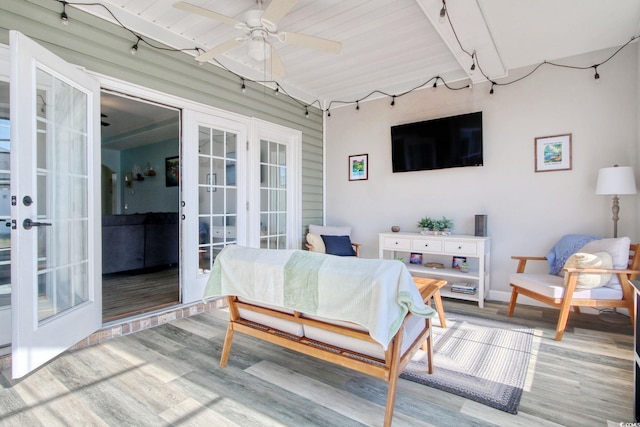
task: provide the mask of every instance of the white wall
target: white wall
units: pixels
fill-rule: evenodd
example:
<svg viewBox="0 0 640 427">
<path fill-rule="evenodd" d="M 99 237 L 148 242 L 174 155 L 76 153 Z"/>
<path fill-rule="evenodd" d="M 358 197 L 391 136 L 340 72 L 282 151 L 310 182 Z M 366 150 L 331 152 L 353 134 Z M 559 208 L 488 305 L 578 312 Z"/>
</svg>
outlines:
<svg viewBox="0 0 640 427">
<path fill-rule="evenodd" d="M 638 107 L 638 48 L 631 45 L 598 69 L 601 77 L 597 82 L 592 69 L 581 71 L 544 66 L 530 77 L 512 85 L 496 87 L 494 95 L 489 97 L 489 84 L 476 85 L 472 90 L 450 91 L 443 87 L 418 91 L 396 99 L 395 107 L 391 107 L 389 98 L 360 103 L 359 112 L 352 106 L 333 109 L 326 121 L 326 216 L 329 225 L 352 225 L 352 240 L 363 244 L 362 257 L 373 258 L 378 256 L 377 234 L 397 224 L 404 231 L 418 231 L 415 224 L 423 216 L 452 218 L 455 223 L 454 234 L 474 234 L 474 214 L 488 214 L 488 232 L 492 239 L 490 298 L 505 300 L 509 291 L 508 276 L 517 267 L 510 255 L 544 255 L 563 234 L 576 233 L 612 237 L 611 198 L 594 194 L 598 169 L 616 164 L 634 166 L 637 175 Z M 483 110 L 484 166 L 393 174 L 391 169 L 390 146 L 390 127 L 394 125 Z M 572 170 L 534 173 L 534 137 L 572 133 Z M 638 197 L 621 195 L 618 233 L 638 241 Z M 348 155 L 369 154 L 369 180 L 348 182 Z M 582 66 L 602 62 L 614 51 L 605 51 L 566 59 L 562 63 Z M 510 73 L 509 81 L 524 74 L 527 69 Z M 540 263 L 541 272 L 547 268 Z"/>
</svg>

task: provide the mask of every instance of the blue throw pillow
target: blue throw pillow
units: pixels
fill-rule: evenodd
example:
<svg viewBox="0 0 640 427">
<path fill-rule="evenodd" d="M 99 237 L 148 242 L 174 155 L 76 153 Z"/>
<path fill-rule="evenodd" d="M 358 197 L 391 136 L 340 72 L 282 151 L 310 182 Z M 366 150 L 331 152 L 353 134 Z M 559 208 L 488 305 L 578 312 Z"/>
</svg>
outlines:
<svg viewBox="0 0 640 427">
<path fill-rule="evenodd" d="M 326 253 L 329 254 L 341 256 L 354 256 L 356 255 L 351 243 L 349 235 L 339 236 L 321 235 L 326 248 Z"/>
</svg>

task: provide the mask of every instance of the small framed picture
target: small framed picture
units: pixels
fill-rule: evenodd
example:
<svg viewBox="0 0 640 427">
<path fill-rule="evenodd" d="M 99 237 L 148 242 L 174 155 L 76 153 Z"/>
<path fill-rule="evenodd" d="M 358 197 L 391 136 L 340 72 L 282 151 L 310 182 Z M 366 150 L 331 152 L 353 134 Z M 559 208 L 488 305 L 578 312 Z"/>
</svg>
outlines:
<svg viewBox="0 0 640 427">
<path fill-rule="evenodd" d="M 349 156 L 349 181 L 362 180 L 368 180 L 368 154 L 361 154 L 359 155 L 355 155 Z"/>
<path fill-rule="evenodd" d="M 467 261 L 467 259 L 466 257 L 458 256 L 454 256 L 452 260 L 452 268 L 454 269 L 458 269 L 462 268 L 459 266 Z"/>
<path fill-rule="evenodd" d="M 180 175 L 180 170 L 179 159 L 178 155 L 173 157 L 167 157 L 165 160 L 165 183 L 166 187 L 177 186 L 179 185 Z"/>
<path fill-rule="evenodd" d="M 571 142 L 571 134 L 559 135 L 535 138 L 535 172 L 540 172 L 566 170 L 571 170 L 572 153 Z"/>
<path fill-rule="evenodd" d="M 421 253 L 410 253 L 410 264 L 422 264 L 423 256 Z"/>
</svg>

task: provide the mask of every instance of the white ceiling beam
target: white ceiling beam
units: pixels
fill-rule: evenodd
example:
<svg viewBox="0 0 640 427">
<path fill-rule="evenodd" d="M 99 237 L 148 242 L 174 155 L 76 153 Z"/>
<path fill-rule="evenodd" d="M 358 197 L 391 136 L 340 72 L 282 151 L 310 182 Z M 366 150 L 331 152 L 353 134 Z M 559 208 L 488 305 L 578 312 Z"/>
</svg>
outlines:
<svg viewBox="0 0 640 427">
<path fill-rule="evenodd" d="M 490 80 L 506 77 L 508 72 L 500 56 L 479 4 L 477 0 L 472 2 L 467 0 L 449 0 L 446 4 L 447 12 L 450 16 L 440 23 L 440 13 L 443 4 L 441 0 L 416 0 L 419 5 L 433 26 L 465 72 L 474 84 L 483 82 L 487 80 L 476 64 L 475 72 L 471 72 L 472 60 L 471 55 L 475 53 L 479 65 Z M 452 25 L 448 25 L 450 20 Z"/>
</svg>

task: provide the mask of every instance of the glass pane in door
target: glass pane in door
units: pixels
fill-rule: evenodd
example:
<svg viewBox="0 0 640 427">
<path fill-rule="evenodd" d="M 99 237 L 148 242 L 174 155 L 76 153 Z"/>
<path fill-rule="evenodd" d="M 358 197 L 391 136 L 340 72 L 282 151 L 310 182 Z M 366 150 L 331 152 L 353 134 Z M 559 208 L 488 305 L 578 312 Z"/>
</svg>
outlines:
<svg viewBox="0 0 640 427">
<path fill-rule="evenodd" d="M 224 246 L 237 242 L 236 228 L 238 211 L 237 200 L 237 134 L 204 126 L 199 126 L 199 151 L 198 192 L 199 273 L 208 273 L 216 256 Z"/>
<path fill-rule="evenodd" d="M 260 145 L 260 248 L 286 249 L 287 213 L 287 189 L 286 185 L 287 177 L 286 146 L 287 145 L 262 139 Z"/>
<path fill-rule="evenodd" d="M 34 195 L 37 217 L 32 219 L 40 224 L 34 229 L 37 233 L 38 279 L 38 320 L 43 321 L 83 303 L 89 299 L 88 255 L 88 228 L 87 113 L 88 95 L 39 68 L 36 75 L 37 136 L 36 171 L 37 177 Z"/>
<path fill-rule="evenodd" d="M 10 127 L 9 104 L 9 82 L 0 81 L 0 308 L 11 305 L 11 241 L 10 216 L 11 212 L 10 195 Z"/>
</svg>

